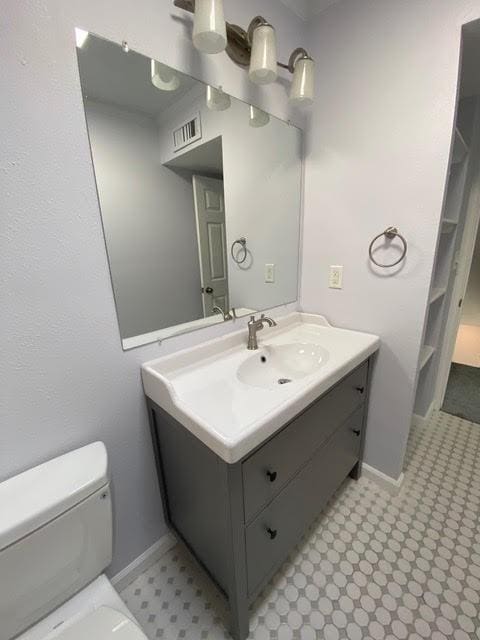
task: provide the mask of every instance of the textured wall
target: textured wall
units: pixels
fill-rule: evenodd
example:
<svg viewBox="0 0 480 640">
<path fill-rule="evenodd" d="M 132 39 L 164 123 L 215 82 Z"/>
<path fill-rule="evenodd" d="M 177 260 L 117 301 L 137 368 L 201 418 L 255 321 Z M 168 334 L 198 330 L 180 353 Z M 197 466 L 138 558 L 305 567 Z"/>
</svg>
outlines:
<svg viewBox="0 0 480 640">
<path fill-rule="evenodd" d="M 155 474 L 139 372 L 141 362 L 232 329 L 232 323 L 170 340 L 160 347 L 152 345 L 126 352 L 121 350 L 88 145 L 74 43 L 75 25 L 119 42 L 126 38 L 131 47 L 205 80 L 223 84 L 225 90 L 287 118 L 286 87 L 281 83 L 263 90 L 252 86 L 245 72 L 232 64 L 225 55 L 202 57 L 190 45 L 190 17 L 166 0 L 125 0 L 3 1 L 0 40 L 0 92 L 2 97 L 0 181 L 2 247 L 0 252 L 2 353 L 0 360 L 0 477 L 5 478 L 28 467 L 93 440 L 102 439 L 107 445 L 111 464 L 115 514 L 114 561 L 110 571 L 115 573 L 160 537 L 165 531 Z M 244 26 L 259 11 L 276 24 L 282 58 L 286 58 L 291 49 L 301 43 L 301 22 L 287 9 L 273 0 L 239 3 L 229 0 L 224 4 L 228 18 Z"/>
<path fill-rule="evenodd" d="M 480 17 L 480 2 L 471 0 L 384 0 L 340 0 L 310 23 L 308 45 L 317 63 L 318 92 L 307 137 L 306 180 L 302 286 L 301 305 L 307 310 L 324 312 L 333 324 L 377 333 L 383 341 L 373 381 L 366 445 L 366 462 L 396 479 L 401 471 L 413 408 L 415 377 L 445 183 L 455 105 L 461 24 Z M 392 223 L 406 236 L 409 244 L 408 260 L 398 272 L 372 268 L 366 254 L 371 239 Z M 331 264 L 344 266 L 344 289 L 328 289 L 328 269 Z M 392 251 L 387 255 L 380 252 L 377 257 L 387 259 L 398 255 Z"/>
</svg>

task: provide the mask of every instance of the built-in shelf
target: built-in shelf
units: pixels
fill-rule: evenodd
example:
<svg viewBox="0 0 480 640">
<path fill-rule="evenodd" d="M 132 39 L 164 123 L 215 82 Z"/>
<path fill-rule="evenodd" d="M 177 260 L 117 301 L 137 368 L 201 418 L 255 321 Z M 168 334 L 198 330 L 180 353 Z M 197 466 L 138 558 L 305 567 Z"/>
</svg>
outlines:
<svg viewBox="0 0 480 640">
<path fill-rule="evenodd" d="M 429 300 L 429 304 L 431 304 L 443 296 L 446 292 L 446 287 L 435 287 L 431 289 Z"/>
<path fill-rule="evenodd" d="M 464 209 L 469 177 L 471 170 L 471 157 L 469 146 L 457 126 L 454 131 L 451 156 L 440 228 L 431 287 L 428 300 L 428 311 L 426 315 L 422 341 L 423 345 L 420 352 L 417 373 L 415 404 L 414 413 L 425 418 L 430 413 L 435 394 L 439 363 L 437 351 L 441 352 L 445 328 L 445 301 L 451 289 L 453 279 L 452 268 L 457 242 L 457 231 L 464 218 Z M 462 131 L 468 131 L 468 123 L 462 119 L 463 116 L 470 117 L 465 111 L 459 114 L 460 121 L 463 125 Z"/>
<path fill-rule="evenodd" d="M 469 148 L 458 128 L 456 128 L 455 131 L 454 143 L 452 155 L 452 164 L 456 164 L 462 162 L 465 157 L 469 151 Z"/>
<path fill-rule="evenodd" d="M 433 355 L 435 351 L 434 347 L 428 345 L 424 345 L 421 350 L 420 355 L 419 366 L 419 370 L 422 370 L 429 361 Z"/>
<path fill-rule="evenodd" d="M 452 219 L 446 218 L 445 217 L 442 221 L 442 230 L 441 228 L 442 233 L 449 233 L 453 231 L 455 229 L 457 225 L 457 221 Z"/>
</svg>

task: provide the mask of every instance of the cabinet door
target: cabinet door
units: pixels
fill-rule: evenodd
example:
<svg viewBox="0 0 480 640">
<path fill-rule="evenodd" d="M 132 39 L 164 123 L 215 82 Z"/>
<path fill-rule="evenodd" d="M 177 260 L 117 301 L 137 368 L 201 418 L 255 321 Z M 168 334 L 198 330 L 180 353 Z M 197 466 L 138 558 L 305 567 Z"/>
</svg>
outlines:
<svg viewBox="0 0 480 640">
<path fill-rule="evenodd" d="M 359 454 L 363 419 L 363 407 L 361 407 L 340 427 L 281 492 L 253 521 L 246 530 L 248 589 L 250 596 L 275 571 L 304 533 L 307 527 L 321 510 L 357 462 Z"/>
<path fill-rule="evenodd" d="M 364 363 L 323 396 L 313 405 L 297 417 L 243 463 L 243 472 L 245 511 L 245 519 L 247 523 L 267 504 L 298 471 L 314 453 L 348 417 L 363 403 L 366 392 L 368 363 Z"/>
</svg>

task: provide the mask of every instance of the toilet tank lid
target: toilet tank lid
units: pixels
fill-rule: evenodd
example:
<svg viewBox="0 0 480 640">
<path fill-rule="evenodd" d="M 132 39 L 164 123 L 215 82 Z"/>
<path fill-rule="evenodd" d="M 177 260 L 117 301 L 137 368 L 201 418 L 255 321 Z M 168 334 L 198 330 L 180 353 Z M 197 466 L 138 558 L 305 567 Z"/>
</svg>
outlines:
<svg viewBox="0 0 480 640">
<path fill-rule="evenodd" d="M 0 551 L 62 514 L 107 484 L 108 478 L 107 451 L 103 442 L 95 442 L 41 464 L 0 483 Z"/>
</svg>

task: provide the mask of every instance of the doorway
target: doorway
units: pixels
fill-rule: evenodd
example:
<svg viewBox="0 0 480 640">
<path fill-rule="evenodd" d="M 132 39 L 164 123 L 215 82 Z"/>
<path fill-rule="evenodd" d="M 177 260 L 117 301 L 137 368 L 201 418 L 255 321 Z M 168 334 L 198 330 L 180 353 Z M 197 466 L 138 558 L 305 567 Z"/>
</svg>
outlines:
<svg viewBox="0 0 480 640">
<path fill-rule="evenodd" d="M 464 297 L 461 301 L 461 311 L 452 360 L 442 408 L 445 412 L 471 421 L 480 424 L 480 233 L 478 230 Z"/>
</svg>

